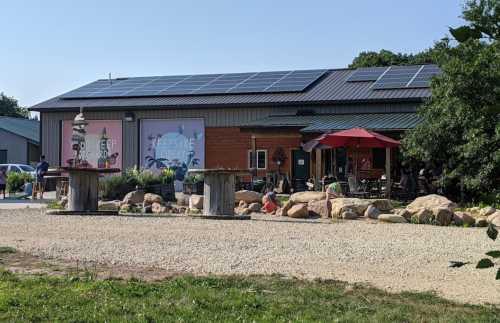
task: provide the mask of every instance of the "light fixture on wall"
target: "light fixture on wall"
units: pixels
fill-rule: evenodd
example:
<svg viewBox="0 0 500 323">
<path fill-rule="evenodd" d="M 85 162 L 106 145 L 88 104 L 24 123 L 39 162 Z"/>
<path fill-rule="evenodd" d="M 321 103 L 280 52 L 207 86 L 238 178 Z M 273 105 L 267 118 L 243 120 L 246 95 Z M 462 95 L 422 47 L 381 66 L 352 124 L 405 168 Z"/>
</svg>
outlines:
<svg viewBox="0 0 500 323">
<path fill-rule="evenodd" d="M 135 116 L 133 112 L 125 112 L 124 120 L 128 122 L 133 122 L 135 120 Z"/>
</svg>

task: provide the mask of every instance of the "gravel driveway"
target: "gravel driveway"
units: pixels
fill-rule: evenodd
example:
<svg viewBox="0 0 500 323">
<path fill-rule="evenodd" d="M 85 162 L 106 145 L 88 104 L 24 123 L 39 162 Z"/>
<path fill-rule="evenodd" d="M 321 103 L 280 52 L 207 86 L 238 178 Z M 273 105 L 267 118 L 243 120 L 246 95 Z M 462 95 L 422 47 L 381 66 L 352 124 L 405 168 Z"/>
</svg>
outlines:
<svg viewBox="0 0 500 323">
<path fill-rule="evenodd" d="M 158 267 L 176 273 L 183 272 L 197 274 L 269 274 L 276 273 L 304 278 L 326 278 L 354 282 L 367 282 L 390 291 L 412 290 L 423 291 L 434 291 L 447 298 L 470 303 L 500 303 L 500 281 L 495 281 L 494 269 L 475 270 L 473 264 L 456 269 L 448 267 L 448 261 L 456 260 L 476 262 L 487 251 L 500 246 L 486 237 L 484 229 L 402 224 L 385 224 L 362 221 L 349 221 L 333 223 L 324 220 L 282 221 L 257 215 L 252 221 L 223 221 L 182 218 L 85 217 L 44 215 L 44 211 L 36 210 L 10 211 L 0 210 L 0 246 L 12 246 L 18 249 L 38 256 L 70 260 L 89 261 L 130 266 Z"/>
</svg>

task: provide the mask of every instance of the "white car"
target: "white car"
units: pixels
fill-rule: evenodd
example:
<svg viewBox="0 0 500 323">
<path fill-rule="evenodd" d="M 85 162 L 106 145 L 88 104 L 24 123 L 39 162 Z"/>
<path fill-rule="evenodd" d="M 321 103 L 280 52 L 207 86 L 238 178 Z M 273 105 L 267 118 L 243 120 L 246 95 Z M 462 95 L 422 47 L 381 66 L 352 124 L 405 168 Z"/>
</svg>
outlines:
<svg viewBox="0 0 500 323">
<path fill-rule="evenodd" d="M 6 169 L 6 171 L 7 173 L 12 172 L 16 172 L 29 173 L 33 176 L 37 175 L 36 174 L 35 168 L 31 167 L 33 166 L 22 164 L 0 164 L 0 169 Z"/>
</svg>

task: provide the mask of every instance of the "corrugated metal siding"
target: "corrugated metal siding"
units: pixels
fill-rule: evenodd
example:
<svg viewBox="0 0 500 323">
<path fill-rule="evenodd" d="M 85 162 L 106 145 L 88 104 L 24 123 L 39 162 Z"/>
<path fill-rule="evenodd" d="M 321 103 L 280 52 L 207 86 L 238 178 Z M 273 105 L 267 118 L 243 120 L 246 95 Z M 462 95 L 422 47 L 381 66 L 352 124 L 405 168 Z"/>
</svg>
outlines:
<svg viewBox="0 0 500 323">
<path fill-rule="evenodd" d="M 284 106 L 243 108 L 239 107 L 229 108 L 173 109 L 167 109 L 133 110 L 137 121 L 133 122 L 123 121 L 123 167 L 130 167 L 136 164 L 138 156 L 139 145 L 138 132 L 138 119 L 165 119 L 188 118 L 204 118 L 205 127 L 237 127 L 252 121 L 265 118 L 272 115 L 295 114 L 297 110 L 312 110 L 318 113 L 365 113 L 388 112 L 399 112 L 416 111 L 417 103 L 393 104 L 371 104 L 360 105 L 352 104 L 346 105 L 288 107 Z M 42 134 L 42 150 L 51 165 L 57 165 L 60 161 L 59 151 L 60 147 L 60 120 L 72 120 L 75 116 L 75 112 L 41 112 Z M 125 112 L 121 111 L 88 111 L 83 113 L 88 120 L 123 120 Z"/>
<path fill-rule="evenodd" d="M 371 89 L 373 82 L 346 82 L 347 77 L 351 74 L 352 69 L 342 69 L 340 70 L 330 70 L 324 78 L 311 88 L 304 92 L 288 93 L 277 93 L 235 94 L 195 96 L 179 96 L 157 97 L 127 98 L 75 99 L 60 99 L 56 97 L 31 107 L 35 110 L 50 109 L 67 109 L 83 107 L 104 108 L 110 108 L 139 107 L 143 108 L 154 107 L 169 107 L 174 108 L 187 107 L 204 107 L 239 105 L 306 104 L 318 104 L 355 102 L 370 101 L 375 102 L 383 100 L 412 100 L 417 101 L 430 97 L 430 88 L 374 90 Z"/>
</svg>

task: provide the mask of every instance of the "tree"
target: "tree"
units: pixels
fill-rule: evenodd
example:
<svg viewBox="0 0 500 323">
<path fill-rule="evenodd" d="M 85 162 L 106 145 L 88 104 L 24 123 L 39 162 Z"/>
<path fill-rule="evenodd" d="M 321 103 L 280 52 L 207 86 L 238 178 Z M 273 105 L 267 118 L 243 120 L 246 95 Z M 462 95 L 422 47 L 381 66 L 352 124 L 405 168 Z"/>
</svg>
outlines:
<svg viewBox="0 0 500 323">
<path fill-rule="evenodd" d="M 443 180 L 449 192 L 458 192 L 461 184 L 470 198 L 478 198 L 485 193 L 493 193 L 498 200 L 500 176 L 500 63 L 499 22 L 493 23 L 491 17 L 498 16 L 500 2 L 488 0 L 468 1 L 464 9 L 463 17 L 468 21 L 468 25 L 454 29 L 450 28 L 452 35 L 457 34 L 458 45 L 441 47 L 435 56 L 443 74 L 434 78 L 431 83 L 432 97 L 417 111 L 423 120 L 416 128 L 408 132 L 402 142 L 403 155 L 407 158 L 422 161 L 428 161 L 443 168 Z"/>
<path fill-rule="evenodd" d="M 349 67 L 350 68 L 370 67 L 377 66 L 404 65 L 435 63 L 435 52 L 442 46 L 441 43 L 437 43 L 434 47 L 416 54 L 411 54 L 395 53 L 391 51 L 383 49 L 378 52 L 370 51 L 362 52 L 356 57 L 353 60 Z"/>
<path fill-rule="evenodd" d="M 28 118 L 29 114 L 29 112 L 26 108 L 19 107 L 17 100 L 11 97 L 4 95 L 4 93 L 0 93 L 0 116 L 6 116 L 15 117 Z"/>
</svg>

